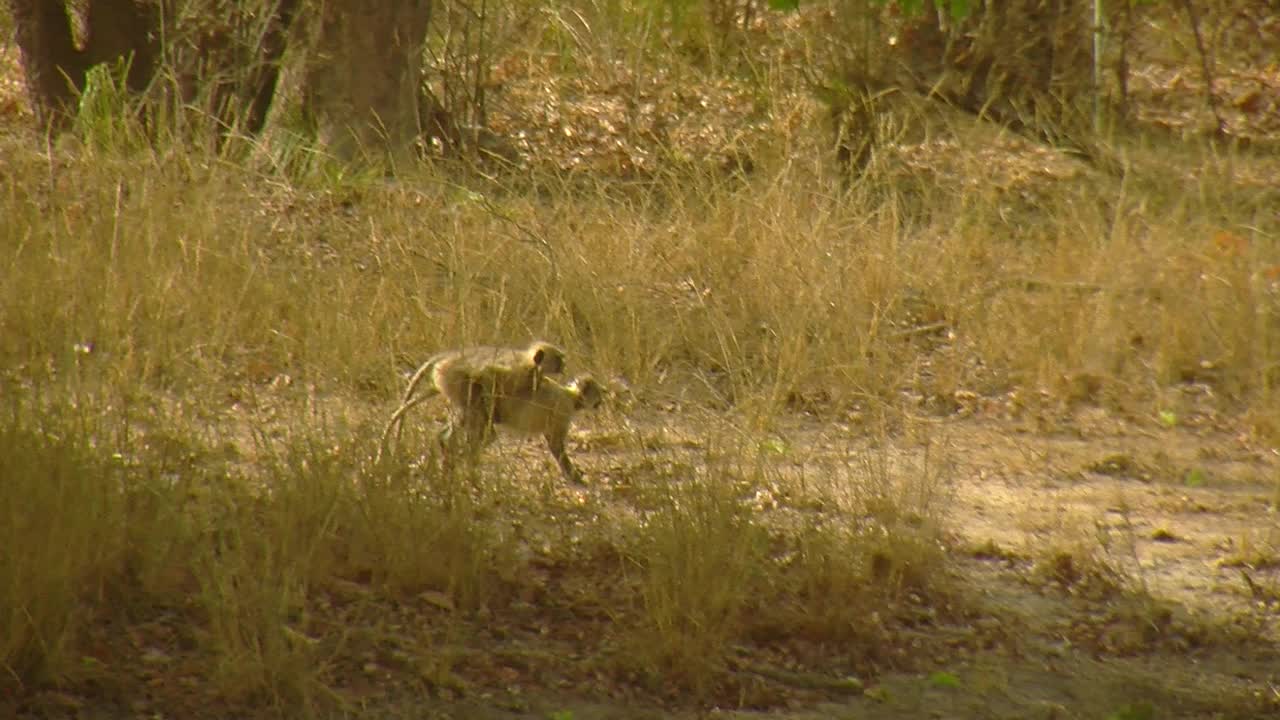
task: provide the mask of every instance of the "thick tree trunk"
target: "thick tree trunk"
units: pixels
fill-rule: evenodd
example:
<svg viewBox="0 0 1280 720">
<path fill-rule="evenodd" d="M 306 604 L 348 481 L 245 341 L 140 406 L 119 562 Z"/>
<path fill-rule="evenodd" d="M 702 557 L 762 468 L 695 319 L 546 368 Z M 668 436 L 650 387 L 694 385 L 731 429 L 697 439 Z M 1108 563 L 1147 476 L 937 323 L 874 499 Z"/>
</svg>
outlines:
<svg viewBox="0 0 1280 720">
<path fill-rule="evenodd" d="M 418 113 L 423 45 L 431 14 L 432 0 L 324 0 L 309 49 L 302 81 L 302 106 L 315 123 L 319 142 L 340 161 L 410 158 L 420 130 Z"/>
<path fill-rule="evenodd" d="M 82 51 L 76 47 L 66 4 L 60 0 L 9 0 L 26 83 L 37 119 L 42 126 L 58 127 L 74 115 L 78 96 L 84 87 L 87 70 L 94 65 L 122 58 L 131 58 L 126 84 L 135 91 L 145 88 L 154 74 L 158 46 L 155 35 L 158 25 L 155 9 L 151 4 L 138 0 L 90 0 L 85 17 L 88 38 Z"/>
<path fill-rule="evenodd" d="M 87 65 L 83 56 L 74 45 L 70 20 L 63 3 L 49 0 L 10 0 L 9 5 L 15 28 L 15 38 L 20 51 L 20 59 L 37 121 L 43 126 L 58 126 L 73 114 L 79 90 L 83 87 Z"/>
<path fill-rule="evenodd" d="M 199 104 L 224 134 L 235 127 L 254 135 L 261 131 L 280 91 L 280 59 L 293 39 L 303 60 L 297 65 L 292 84 L 304 112 L 314 123 L 318 141 L 339 160 L 399 160 L 411 156 L 421 132 L 420 108 L 422 49 L 431 15 L 432 0 L 260 0 L 255 4 L 231 0 L 89 0 L 80 6 L 86 30 L 83 49 L 76 46 L 67 0 L 9 0 L 28 88 L 40 123 L 57 127 L 73 116 L 89 67 L 129 57 L 128 87 L 137 93 L 147 88 L 163 61 L 174 71 L 184 104 Z M 294 20 L 307 21 L 312 31 L 305 40 L 290 33 Z M 168 44 L 162 61 L 159 38 L 163 29 Z"/>
<path fill-rule="evenodd" d="M 158 8 L 146 0 L 90 0 L 86 20 L 88 38 L 84 52 L 86 68 L 101 63 L 113 62 L 120 57 L 130 59 L 126 83 L 130 90 L 141 93 L 153 78 L 159 49 L 158 36 L 159 24 Z"/>
</svg>

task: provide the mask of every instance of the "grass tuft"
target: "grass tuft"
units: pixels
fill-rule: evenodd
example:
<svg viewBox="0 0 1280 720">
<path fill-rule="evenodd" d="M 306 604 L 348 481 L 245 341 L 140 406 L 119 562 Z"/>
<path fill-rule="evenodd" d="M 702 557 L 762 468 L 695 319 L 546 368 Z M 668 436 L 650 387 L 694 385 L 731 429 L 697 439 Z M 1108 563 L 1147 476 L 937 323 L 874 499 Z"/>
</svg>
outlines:
<svg viewBox="0 0 1280 720">
<path fill-rule="evenodd" d="M 38 686 L 71 678 L 79 665 L 79 641 L 82 630 L 97 618 L 96 609 L 111 597 L 126 571 L 127 506 L 124 485 L 130 474 L 120 458 L 96 450 L 89 431 L 94 421 L 86 411 L 38 409 L 9 393 L 0 424 L 0 475 L 6 479 L 0 497 L 0 544 L 9 549 L 0 558 L 0 663 L 11 680 Z"/>
</svg>

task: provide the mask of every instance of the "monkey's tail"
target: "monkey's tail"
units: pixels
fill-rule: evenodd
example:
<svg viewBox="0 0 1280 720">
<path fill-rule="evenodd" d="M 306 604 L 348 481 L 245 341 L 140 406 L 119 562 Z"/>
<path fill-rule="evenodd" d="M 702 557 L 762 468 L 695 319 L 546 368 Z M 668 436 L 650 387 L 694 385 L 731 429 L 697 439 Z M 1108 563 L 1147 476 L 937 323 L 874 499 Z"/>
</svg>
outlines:
<svg viewBox="0 0 1280 720">
<path fill-rule="evenodd" d="M 402 406 L 409 403 L 413 399 L 413 395 L 423 378 L 429 376 L 437 364 L 446 357 L 446 354 L 442 353 L 431 357 L 422 364 L 415 372 L 408 384 L 401 402 Z"/>
<path fill-rule="evenodd" d="M 406 413 L 413 407 L 431 398 L 435 393 L 430 393 L 413 399 L 400 405 L 393 414 L 383 431 L 374 463 L 379 463 L 388 446 L 388 442 L 394 428 L 396 432 L 396 443 L 399 444 L 402 435 L 403 419 Z"/>
<path fill-rule="evenodd" d="M 390 436 L 394 428 L 396 435 L 396 444 L 401 441 L 403 426 L 403 418 L 409 409 L 434 396 L 436 392 L 429 392 L 418 398 L 413 397 L 414 393 L 424 377 L 429 376 L 438 362 L 445 356 L 439 354 L 430 358 L 417 369 L 408 384 L 400 405 L 391 417 L 383 431 L 375 458 L 375 463 L 380 463 L 383 456 L 387 449 Z"/>
</svg>

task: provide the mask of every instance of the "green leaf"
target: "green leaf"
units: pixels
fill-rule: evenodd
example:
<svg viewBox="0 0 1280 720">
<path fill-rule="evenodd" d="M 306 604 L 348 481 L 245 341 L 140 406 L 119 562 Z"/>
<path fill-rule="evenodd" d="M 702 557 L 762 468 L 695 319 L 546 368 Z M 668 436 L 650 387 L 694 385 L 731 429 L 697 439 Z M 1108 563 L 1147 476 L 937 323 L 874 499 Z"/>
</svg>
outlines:
<svg viewBox="0 0 1280 720">
<path fill-rule="evenodd" d="M 1173 411 L 1163 410 L 1158 413 L 1159 422 L 1166 428 L 1171 428 L 1177 425 L 1178 421 L 1178 416 Z"/>
<path fill-rule="evenodd" d="M 970 14 L 970 5 L 969 0 L 949 0 L 948 6 L 952 20 L 961 20 L 967 18 Z"/>
<path fill-rule="evenodd" d="M 929 676 L 928 681 L 932 686 L 940 688 L 958 688 L 961 684 L 959 678 L 948 672 L 939 671 L 933 673 Z"/>
<path fill-rule="evenodd" d="M 1187 473 L 1183 483 L 1189 487 L 1200 487 L 1206 484 L 1208 479 L 1207 473 L 1202 468 L 1194 468 Z"/>
<path fill-rule="evenodd" d="M 799 5 L 799 0 L 769 0 L 768 3 L 769 8 L 776 11 L 787 12 L 798 10 Z"/>
</svg>

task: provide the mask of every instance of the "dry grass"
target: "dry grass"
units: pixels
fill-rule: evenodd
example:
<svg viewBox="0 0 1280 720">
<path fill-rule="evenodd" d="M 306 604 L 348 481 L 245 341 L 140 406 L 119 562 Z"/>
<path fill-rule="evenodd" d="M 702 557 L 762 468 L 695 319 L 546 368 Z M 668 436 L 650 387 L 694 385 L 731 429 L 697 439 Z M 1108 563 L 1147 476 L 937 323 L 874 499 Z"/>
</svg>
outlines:
<svg viewBox="0 0 1280 720">
<path fill-rule="evenodd" d="M 174 675 L 213 677 L 212 697 L 292 713 L 342 703 L 350 674 L 393 661 L 369 651 L 368 632 L 413 639 L 406 664 L 431 688 L 452 687 L 458 640 L 395 624 L 345 627 L 336 619 L 422 601 L 459 623 L 500 624 L 542 601 L 580 619 L 613 619 L 592 669 L 713 698 L 757 687 L 735 679 L 740 647 L 752 642 L 840 642 L 852 668 L 890 665 L 896 607 L 948 594 L 945 550 L 947 452 L 904 463 L 884 447 L 852 453 L 845 466 L 784 473 L 777 458 L 804 465 L 806 448 L 781 445 L 772 431 L 798 410 L 883 438 L 922 415 L 952 412 L 973 396 L 1020 408 L 1097 402 L 1149 422 L 1177 415 L 1175 384 L 1205 383 L 1264 440 L 1280 438 L 1280 221 L 1276 189 L 1247 181 L 1268 171 L 1264 160 L 1206 149 L 1117 145 L 1130 162 L 1122 179 L 1081 167 L 1037 178 L 1033 158 L 1007 184 L 989 183 L 992 131 L 954 123 L 927 171 L 904 151 L 885 153 L 867 178 L 846 192 L 823 164 L 812 108 L 784 111 L 785 75 L 754 79 L 767 122 L 753 173 L 741 176 L 691 162 L 622 190 L 608 180 L 540 169 L 518 180 L 442 166 L 417 169 L 390 181 L 323 171 L 283 173 L 98 122 L 47 149 L 23 133 L 0 136 L 0 368 L 0 547 L 24 549 L 0 556 L 0 686 L 33 689 L 92 681 L 125 697 L 147 670 L 115 667 L 130 655 L 101 644 L 114 625 L 181 617 L 183 663 L 144 643 Z M 625 503 L 566 500 L 560 488 L 485 469 L 478 478 L 443 475 L 431 459 L 375 470 L 368 459 L 402 371 L 438 347 L 536 337 L 555 338 L 577 363 L 632 389 L 635 407 L 713 408 L 735 418 L 731 434 L 711 423 L 692 457 L 606 416 L 603 441 L 633 448 L 649 462 L 612 481 L 634 490 Z M 546 590 L 548 574 L 600 590 L 558 598 Z M 653 61 L 640 41 L 624 55 L 639 68 Z"/>
</svg>

